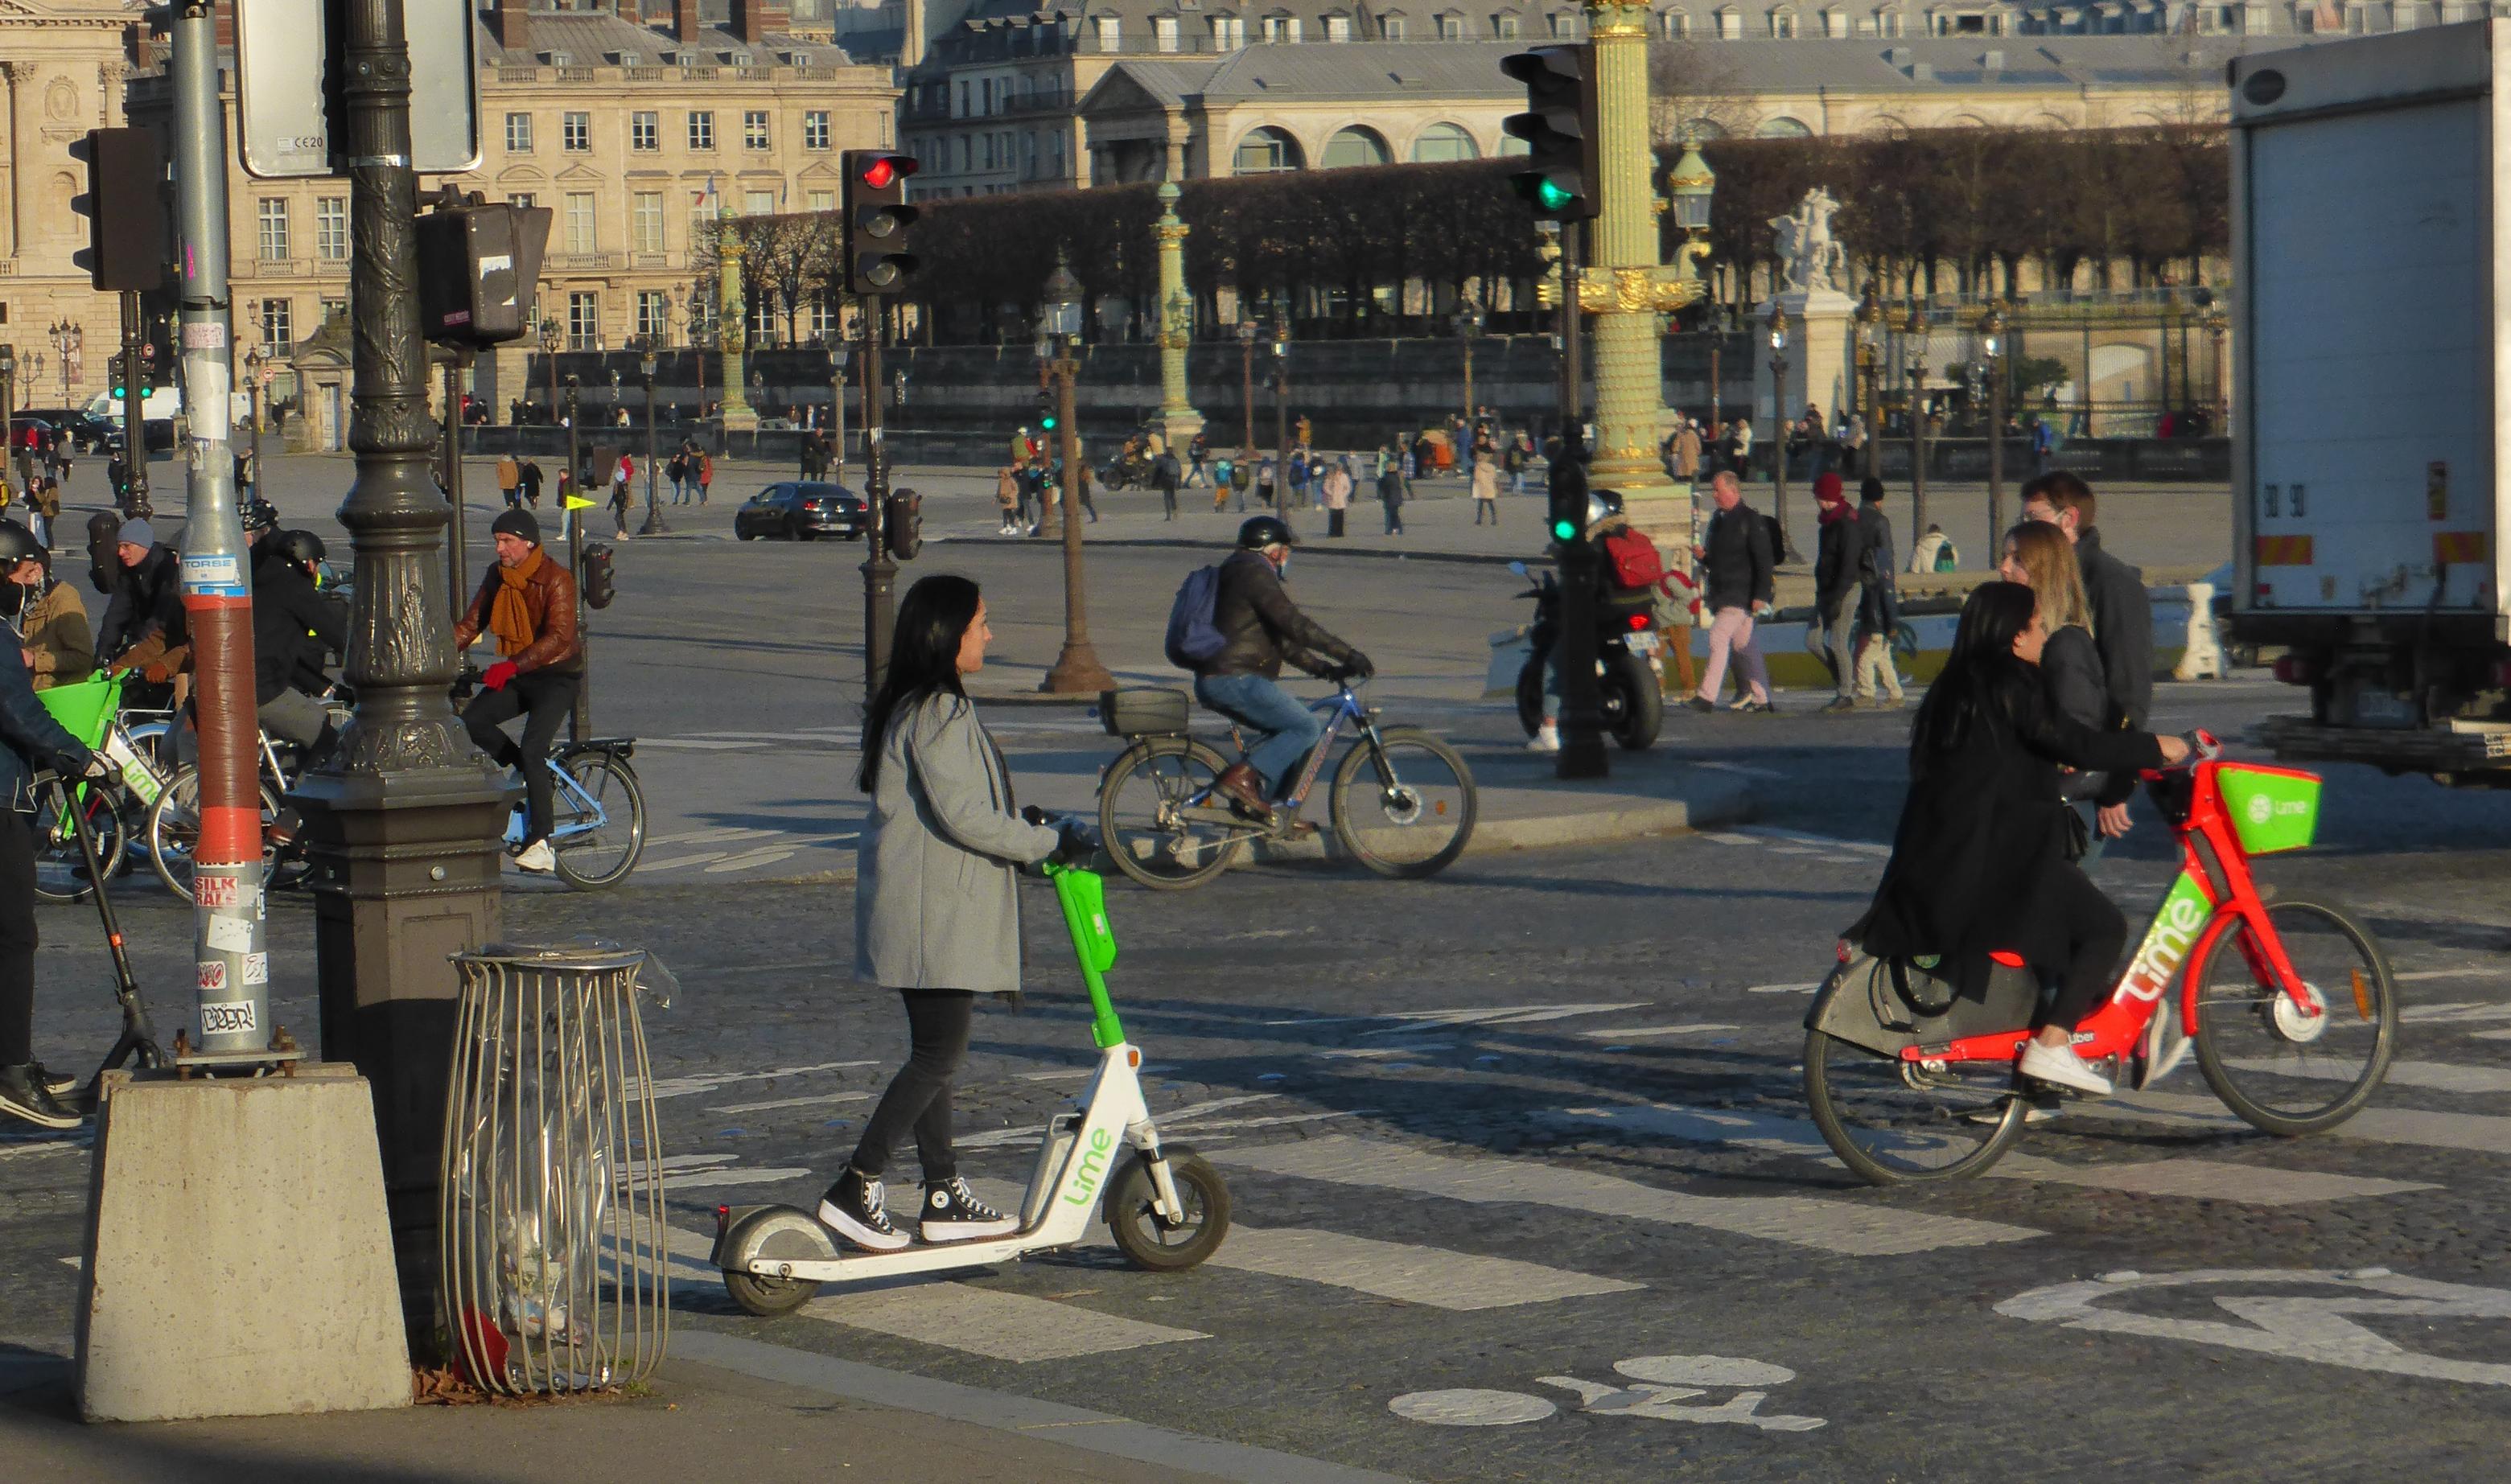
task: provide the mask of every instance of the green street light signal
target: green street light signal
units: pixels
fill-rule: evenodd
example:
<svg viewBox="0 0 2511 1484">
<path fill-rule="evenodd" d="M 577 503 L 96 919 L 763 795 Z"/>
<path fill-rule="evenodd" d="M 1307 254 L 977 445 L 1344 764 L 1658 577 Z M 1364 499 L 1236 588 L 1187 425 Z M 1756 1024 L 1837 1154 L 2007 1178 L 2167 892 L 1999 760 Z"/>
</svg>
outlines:
<svg viewBox="0 0 2511 1484">
<path fill-rule="evenodd" d="M 1587 470 L 1576 453 L 1565 448 L 1551 464 L 1548 483 L 1550 533 L 1556 542 L 1565 545 L 1580 540 L 1585 530 L 1590 489 Z"/>
<path fill-rule="evenodd" d="M 1563 222 L 1595 218 L 1600 213 L 1599 99 L 1593 44 L 1541 47 L 1502 58 L 1501 70 L 1526 87 L 1527 111 L 1505 118 L 1502 131 L 1529 144 L 1526 168 L 1511 173 L 1512 187 L 1545 218 Z"/>
</svg>

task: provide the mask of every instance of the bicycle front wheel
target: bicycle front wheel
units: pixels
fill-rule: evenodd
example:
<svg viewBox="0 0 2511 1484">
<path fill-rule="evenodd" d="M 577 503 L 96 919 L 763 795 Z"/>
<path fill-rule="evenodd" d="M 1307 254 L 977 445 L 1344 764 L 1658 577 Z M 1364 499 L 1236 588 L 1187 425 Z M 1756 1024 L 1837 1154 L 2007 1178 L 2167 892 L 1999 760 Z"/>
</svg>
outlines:
<svg viewBox="0 0 2511 1484">
<path fill-rule="evenodd" d="M 585 796 L 582 800 L 561 788 L 554 802 L 551 839 L 557 875 L 573 889 L 588 891 L 606 889 L 625 879 L 634 869 L 645 842 L 646 820 L 640 787 L 628 764 L 607 752 L 584 752 L 569 759 L 563 766 Z"/>
<path fill-rule="evenodd" d="M 1227 808 L 1215 790 L 1215 780 L 1228 765 L 1217 750 L 1187 738 L 1151 738 L 1137 742 L 1107 766 L 1100 790 L 1100 821 L 1104 848 L 1124 875 L 1153 890 L 1180 890 L 1200 885 L 1224 871 L 1238 856 L 1249 830 L 1204 815 Z"/>
<path fill-rule="evenodd" d="M 44 788 L 37 802 L 34 889 L 39 899 L 55 902 L 86 901 L 93 888 L 71 809 L 75 807 L 84 815 L 95 836 L 100 872 L 108 881 L 124 868 L 126 830 L 118 810 L 103 790 L 90 785 L 73 806 L 62 784 L 55 782 Z"/>
<path fill-rule="evenodd" d="M 1436 874 L 1459 856 L 1469 842 L 1478 814 L 1478 796 L 1471 773 L 1461 756 L 1438 737 L 1417 728 L 1392 728 L 1381 731 L 1374 742 L 1365 738 L 1347 752 L 1336 771 L 1330 794 L 1333 824 L 1343 848 L 1370 870 L 1390 877 L 1418 878 Z"/>
<path fill-rule="evenodd" d="M 151 863 L 168 889 L 187 903 L 194 900 L 192 864 L 201 825 L 198 768 L 187 765 L 177 771 L 147 815 L 146 837 Z M 258 784 L 263 831 L 262 857 L 265 884 L 276 858 L 269 829 L 279 817 L 280 802 L 266 782 Z"/>
<path fill-rule="evenodd" d="M 2313 1004 L 2307 1012 L 2277 986 L 2255 933 L 2245 923 L 2221 932 L 2193 972 L 2196 989 L 2195 1049 L 2206 1082 L 2235 1114 L 2263 1131 L 2288 1137 L 2321 1131 L 2341 1123 L 2364 1106 L 2378 1087 L 2394 1055 L 2398 1009 L 2392 974 L 2375 939 L 2334 905 L 2285 897 L 2266 905 L 2268 921 Z"/>
</svg>

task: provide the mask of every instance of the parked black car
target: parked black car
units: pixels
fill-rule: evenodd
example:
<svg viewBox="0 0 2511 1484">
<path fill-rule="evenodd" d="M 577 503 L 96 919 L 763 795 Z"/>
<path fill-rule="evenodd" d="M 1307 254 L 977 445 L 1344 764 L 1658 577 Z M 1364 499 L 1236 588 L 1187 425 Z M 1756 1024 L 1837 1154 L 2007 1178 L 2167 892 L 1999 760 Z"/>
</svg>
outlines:
<svg viewBox="0 0 2511 1484">
<path fill-rule="evenodd" d="M 855 539 L 863 535 L 869 522 L 865 501 L 855 492 L 831 482 L 784 481 L 766 487 L 736 511 L 735 533 L 740 540 L 786 538 L 804 541 L 822 538 Z"/>
<path fill-rule="evenodd" d="M 99 453 L 118 443 L 120 430 L 78 409 L 55 407 L 31 407 L 19 410 L 15 415 L 19 420 L 34 419 L 54 428 L 65 429 L 71 435 L 75 451 L 82 454 Z"/>
</svg>

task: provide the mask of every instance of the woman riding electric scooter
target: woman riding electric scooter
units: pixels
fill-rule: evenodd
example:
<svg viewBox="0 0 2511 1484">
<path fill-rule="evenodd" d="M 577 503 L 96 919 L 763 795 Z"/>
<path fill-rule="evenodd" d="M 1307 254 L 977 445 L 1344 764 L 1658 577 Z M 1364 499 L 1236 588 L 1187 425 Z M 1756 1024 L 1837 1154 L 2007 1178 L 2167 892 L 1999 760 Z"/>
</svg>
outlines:
<svg viewBox="0 0 2511 1484">
<path fill-rule="evenodd" d="M 925 1179 L 916 1234 L 929 1243 L 1008 1236 L 1020 1222 L 978 1201 L 957 1172 L 950 1128 L 950 1082 L 966 1056 L 976 995 L 1018 996 L 1021 965 L 1017 871 L 1067 849 L 1086 854 L 1086 842 L 1022 819 L 1016 810 L 1007 766 L 963 690 L 962 677 L 980 670 L 991 636 L 980 589 L 966 578 L 938 574 L 915 582 L 899 606 L 888 670 L 867 709 L 860 783 L 872 805 L 859 847 L 856 978 L 900 992 L 908 1014 L 911 1054 L 876 1106 L 845 1171 L 822 1198 L 819 1220 L 859 1246 L 878 1252 L 904 1249 L 912 1238 L 886 1211 L 882 1179 L 894 1142 L 912 1129 Z"/>
</svg>

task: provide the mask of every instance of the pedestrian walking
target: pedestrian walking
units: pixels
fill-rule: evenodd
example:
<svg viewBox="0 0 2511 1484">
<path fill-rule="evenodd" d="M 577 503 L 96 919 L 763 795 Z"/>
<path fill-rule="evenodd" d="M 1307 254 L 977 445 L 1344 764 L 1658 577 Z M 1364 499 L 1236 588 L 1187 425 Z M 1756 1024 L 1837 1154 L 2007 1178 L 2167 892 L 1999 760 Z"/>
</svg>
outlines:
<svg viewBox="0 0 2511 1484">
<path fill-rule="evenodd" d="M 1181 474 L 1179 461 L 1173 450 L 1164 450 L 1152 460 L 1152 479 L 1162 496 L 1165 521 L 1175 521 L 1178 512 L 1178 495 Z"/>
<path fill-rule="evenodd" d="M 2049 635 L 2041 660 L 2042 676 L 2055 708 L 2069 719 L 2095 731 L 2116 731 L 2119 715 L 2110 698 L 2077 555 L 2055 525 L 2028 519 L 2007 533 L 1998 576 L 2031 588 L 2038 615 Z M 2126 802 L 2136 786 L 2133 780 L 2080 772 L 2062 775 L 2060 793 L 2073 810 L 2090 803 L 2093 817 L 2073 827 L 2068 858 L 2090 860 L 2101 856 L 2105 840 L 2122 835 L 2131 827 Z"/>
<path fill-rule="evenodd" d="M 539 503 L 545 476 L 535 460 L 527 458 L 522 460 L 518 472 L 518 491 L 524 503 L 536 511 Z"/>
<path fill-rule="evenodd" d="M 995 494 L 999 516 L 998 535 L 1012 536 L 1018 534 L 1017 521 L 1023 503 L 1019 471 L 1007 465 L 998 471 Z"/>
<path fill-rule="evenodd" d="M 1271 509 L 1276 507 L 1275 493 L 1278 474 L 1275 457 L 1268 453 L 1261 458 L 1256 467 L 1254 483 L 1257 503 L 1264 508 Z"/>
<path fill-rule="evenodd" d="M 1839 713 L 1855 707 L 1854 628 L 1862 593 L 1863 530 L 1845 496 L 1843 481 L 1837 474 L 1826 472 L 1813 481 L 1819 514 L 1819 541 L 1815 564 L 1816 613 L 1806 629 L 1805 648 L 1821 658 L 1835 680 L 1835 699 L 1822 709 Z"/>
<path fill-rule="evenodd" d="M 701 450 L 697 457 L 698 504 L 703 508 L 707 503 L 715 469 L 711 453 Z"/>
<path fill-rule="evenodd" d="M 1074 483 L 1079 502 L 1090 523 L 1095 523 L 1100 519 L 1093 497 L 1094 470 L 1085 458 L 1080 462 Z"/>
<path fill-rule="evenodd" d="M 1672 471 L 1674 478 L 1684 483 L 1696 482 L 1701 473 L 1703 442 L 1698 425 L 1686 417 L 1675 435 L 1672 446 Z"/>
<path fill-rule="evenodd" d="M 672 503 L 676 506 L 684 504 L 686 497 L 687 461 L 684 453 L 676 451 L 665 467 L 665 474 L 672 490 Z"/>
<path fill-rule="evenodd" d="M 1294 450 L 1289 464 L 1288 476 L 1288 509 L 1300 509 L 1309 506 L 1310 473 L 1308 462 L 1303 451 Z"/>
<path fill-rule="evenodd" d="M 2059 471 L 2033 478 L 2023 487 L 2025 517 L 2057 526 L 2069 540 L 2077 553 L 2107 690 L 2121 719 L 2132 729 L 2144 730 L 2150 714 L 2153 678 L 2153 655 L 2150 601 L 2140 570 L 2104 551 L 2097 525 L 2097 500 L 2083 480 L 2071 473 Z"/>
<path fill-rule="evenodd" d="M 1735 709 L 1758 711 L 1774 710 L 1765 666 L 1753 639 L 1756 621 L 1770 614 L 1774 600 L 1775 551 L 1768 519 L 1744 502 L 1736 475 L 1723 471 L 1712 478 L 1712 499 L 1717 509 L 1701 541 L 1700 557 L 1703 600 L 1712 615 L 1707 655 L 1698 689 L 1685 703 L 1694 711 L 1713 712 L 1731 659 L 1746 694 Z"/>
<path fill-rule="evenodd" d="M 1410 492 L 1401 465 L 1391 463 L 1377 477 L 1377 492 L 1384 514 L 1384 535 L 1399 536 L 1405 533 L 1400 510 Z"/>
<path fill-rule="evenodd" d="M 1354 488 L 1354 479 L 1346 462 L 1330 468 L 1323 476 L 1322 485 L 1323 502 L 1328 514 L 1328 538 L 1341 538 L 1345 536 L 1346 514 Z"/>
<path fill-rule="evenodd" d="M 1247 513 L 1249 497 L 1254 482 L 1255 457 L 1252 450 L 1242 454 L 1230 469 L 1228 483 L 1234 499 L 1235 513 L 1242 514 Z M 1216 514 L 1220 510 L 1220 497 L 1217 492 L 1215 504 Z"/>
<path fill-rule="evenodd" d="M 1475 526 L 1484 525 L 1486 516 L 1494 528 L 1499 522 L 1498 495 L 1499 491 L 1499 470 L 1489 451 L 1477 451 L 1474 456 L 1470 486 L 1475 512 Z"/>
<path fill-rule="evenodd" d="M 521 466 L 517 456 L 512 451 L 500 455 L 495 467 L 496 481 L 505 509 L 515 509 L 520 503 Z"/>
<path fill-rule="evenodd" d="M 1521 495 L 1525 493 L 1526 476 L 1533 457 L 1531 441 L 1524 430 L 1519 430 L 1508 441 L 1503 457 L 1503 468 L 1509 477 L 1511 495 Z"/>
<path fill-rule="evenodd" d="M 41 767 L 67 777 L 104 778 L 107 766 L 60 726 L 34 696 L 33 678 L 19 650 L 10 646 L 0 653 L 0 1114 L 55 1130 L 78 1127 L 83 1115 L 56 1098 L 75 1085 L 74 1079 L 54 1076 L 33 1058 L 32 1039 L 37 926 L 35 911 L 35 835 L 29 779 Z"/>
<path fill-rule="evenodd" d="M 53 545 L 53 533 L 61 509 L 61 493 L 58 481 L 48 475 L 38 482 L 38 487 L 30 497 L 28 526 L 38 543 L 49 552 Z"/>
<path fill-rule="evenodd" d="M 617 536 L 624 538 L 628 536 L 629 516 L 631 505 L 630 485 L 623 479 L 613 482 L 609 503 L 614 515 Z"/>
<path fill-rule="evenodd" d="M 1861 499 L 1857 518 L 1861 528 L 1863 568 L 1855 655 L 1855 697 L 1862 703 L 1895 709 L 1904 704 L 1905 697 L 1894 655 L 1894 644 L 1899 626 L 1892 529 L 1882 507 L 1886 491 L 1880 478 L 1869 476 L 1861 482 Z"/>
<path fill-rule="evenodd" d="M 1217 482 L 1206 466 L 1210 453 L 1208 441 L 1204 434 L 1199 430 L 1190 440 L 1187 449 L 1188 464 L 1183 480 L 1183 487 L 1194 487 L 1199 479 L 1208 486 L 1217 486 Z"/>
</svg>

